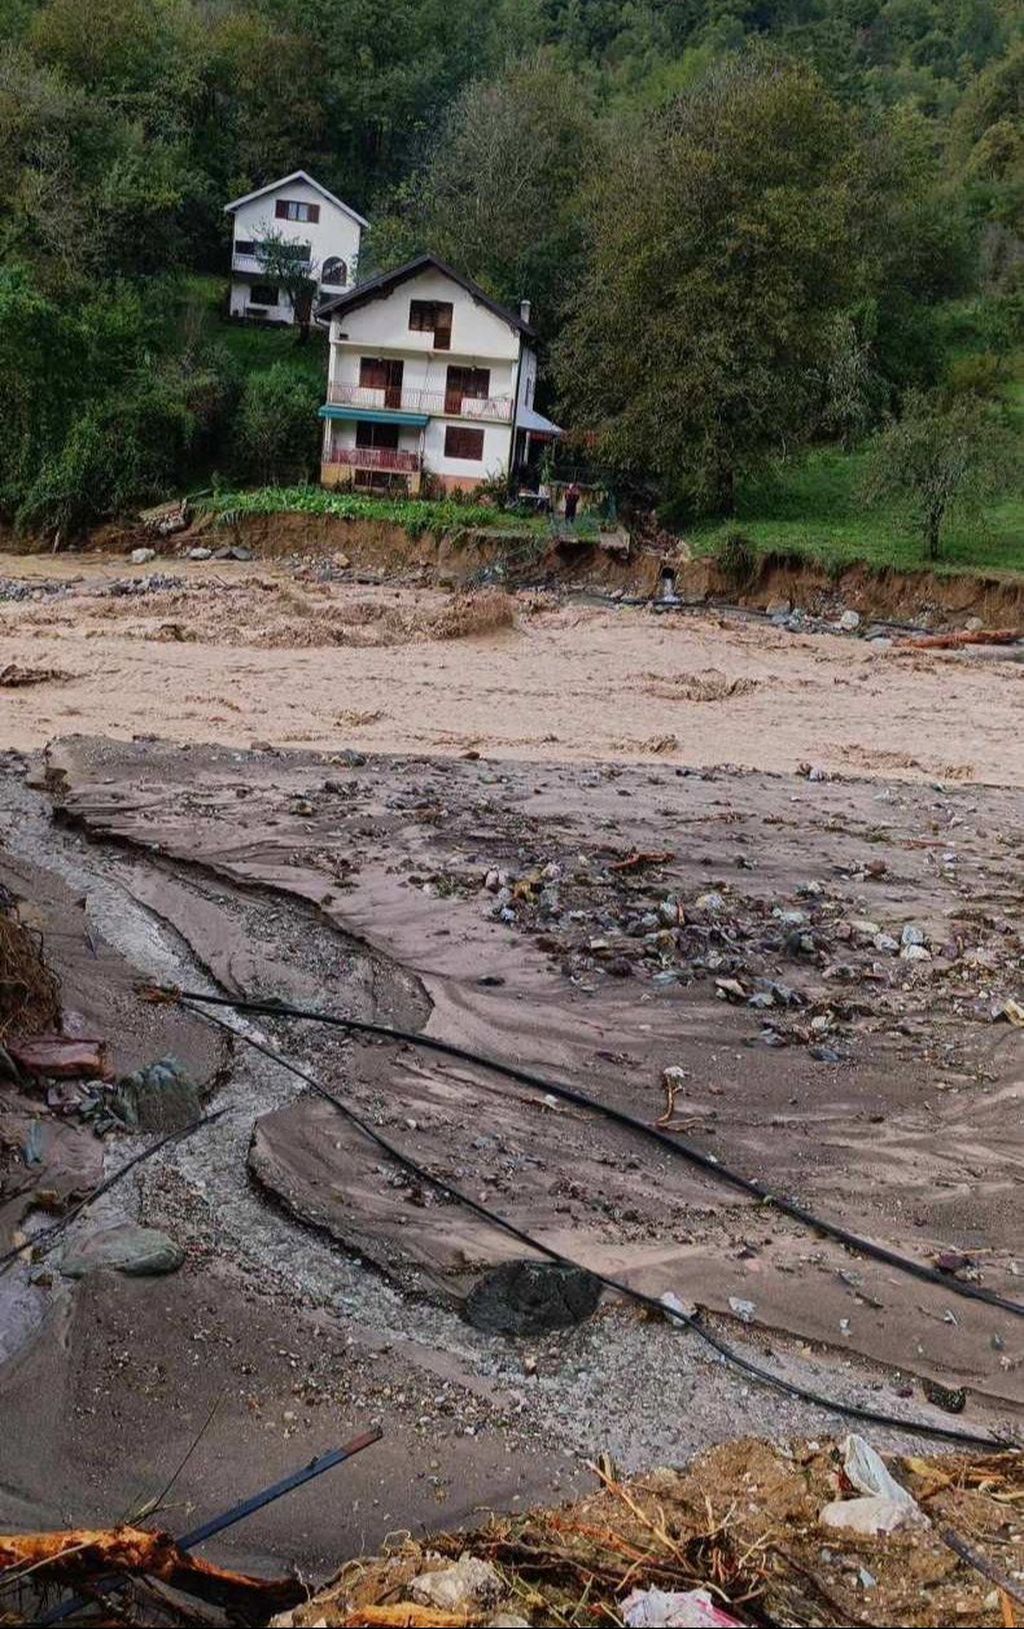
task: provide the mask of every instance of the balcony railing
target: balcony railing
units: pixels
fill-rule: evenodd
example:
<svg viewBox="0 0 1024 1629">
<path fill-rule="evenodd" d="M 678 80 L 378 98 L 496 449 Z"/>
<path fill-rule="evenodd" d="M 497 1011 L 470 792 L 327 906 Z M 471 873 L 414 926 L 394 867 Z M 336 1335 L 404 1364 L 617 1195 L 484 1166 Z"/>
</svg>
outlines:
<svg viewBox="0 0 1024 1629">
<path fill-rule="evenodd" d="M 411 390 L 395 386 L 376 388 L 337 382 L 328 386 L 328 401 L 332 404 L 362 407 L 370 411 L 391 410 L 423 414 L 509 422 L 512 415 L 512 400 L 511 396 L 473 397 L 456 390 L 434 392 Z"/>
<path fill-rule="evenodd" d="M 232 255 L 232 270 L 236 272 L 256 275 L 268 282 L 274 282 L 273 273 L 268 270 L 266 259 L 258 255 L 239 253 L 235 251 Z M 308 271 L 310 264 L 309 260 L 297 263 L 298 269 Z"/>
<path fill-rule="evenodd" d="M 417 453 L 384 448 L 346 447 L 333 447 L 324 461 L 329 464 L 338 464 L 360 469 L 382 470 L 404 473 L 417 473 L 421 467 L 421 456 Z"/>
</svg>

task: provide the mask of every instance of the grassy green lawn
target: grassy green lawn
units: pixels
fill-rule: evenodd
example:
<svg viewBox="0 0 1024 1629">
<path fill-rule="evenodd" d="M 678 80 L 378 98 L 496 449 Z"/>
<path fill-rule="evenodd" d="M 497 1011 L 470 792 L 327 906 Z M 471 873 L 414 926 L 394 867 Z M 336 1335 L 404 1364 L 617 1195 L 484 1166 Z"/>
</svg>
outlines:
<svg viewBox="0 0 1024 1629">
<path fill-rule="evenodd" d="M 471 528 L 544 536 L 549 528 L 545 518 L 516 516 L 490 506 L 450 497 L 439 500 L 368 495 L 330 490 L 311 485 L 287 487 L 274 486 L 218 492 L 213 497 L 203 500 L 203 506 L 224 517 L 292 513 L 389 522 L 404 527 L 413 537 L 425 533 L 451 533 Z"/>
<path fill-rule="evenodd" d="M 323 330 L 313 327 L 306 342 L 299 342 L 295 328 L 283 325 L 262 325 L 226 317 L 228 279 L 196 274 L 186 280 L 186 304 L 199 315 L 206 337 L 224 348 L 232 357 L 243 374 L 266 369 L 281 361 L 323 389 L 326 384 L 328 345 L 327 335 Z"/>
<path fill-rule="evenodd" d="M 925 568 L 933 564 L 925 558 L 921 541 L 903 515 L 884 507 L 867 507 L 859 497 L 866 455 L 828 451 L 814 452 L 764 485 L 741 492 L 736 521 L 703 525 L 687 535 L 696 554 L 713 553 L 730 531 L 741 530 L 758 551 L 804 555 L 832 568 L 857 561 L 903 569 Z M 939 570 L 1024 571 L 1024 495 L 1017 492 L 993 504 L 983 516 L 951 520 L 944 534 Z M 1020 388 L 1024 407 L 1024 383 Z"/>
<path fill-rule="evenodd" d="M 689 540 L 698 554 L 713 553 L 730 531 L 741 530 L 758 551 L 803 555 L 833 569 L 859 560 L 875 566 L 902 569 L 934 568 L 943 571 L 1024 571 L 1024 491 L 1007 492 L 981 515 L 951 518 L 944 530 L 939 562 L 929 562 L 911 521 L 894 507 L 867 505 L 861 497 L 866 469 L 866 453 L 822 449 L 800 458 L 760 485 L 751 484 L 740 493 L 737 518 L 728 524 L 712 523 L 696 528 Z M 1024 439 L 1024 352 L 1010 348 L 1003 332 L 991 323 L 997 308 L 982 299 L 949 304 L 945 311 L 947 353 L 952 363 L 983 355 L 999 355 L 1007 372 L 1001 392 L 1017 432 Z"/>
</svg>

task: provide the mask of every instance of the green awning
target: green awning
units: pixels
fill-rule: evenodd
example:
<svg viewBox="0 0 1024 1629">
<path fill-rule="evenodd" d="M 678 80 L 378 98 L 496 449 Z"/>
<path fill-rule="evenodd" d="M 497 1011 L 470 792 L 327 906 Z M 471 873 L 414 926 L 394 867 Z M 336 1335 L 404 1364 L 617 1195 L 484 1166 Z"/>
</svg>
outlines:
<svg viewBox="0 0 1024 1629">
<path fill-rule="evenodd" d="M 385 423 L 421 428 L 429 423 L 428 415 L 386 410 L 373 410 L 350 406 L 343 406 L 328 404 L 319 408 L 319 416 L 324 419 Z"/>
</svg>

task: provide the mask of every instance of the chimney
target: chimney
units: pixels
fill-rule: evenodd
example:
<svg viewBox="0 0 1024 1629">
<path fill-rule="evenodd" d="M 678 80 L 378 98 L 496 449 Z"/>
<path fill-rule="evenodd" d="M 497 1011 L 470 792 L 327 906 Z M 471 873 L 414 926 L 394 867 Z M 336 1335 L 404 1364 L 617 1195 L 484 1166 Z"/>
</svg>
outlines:
<svg viewBox="0 0 1024 1629">
<path fill-rule="evenodd" d="M 521 299 L 519 308 L 521 320 L 528 325 L 531 319 L 531 300 L 524 298 Z"/>
</svg>

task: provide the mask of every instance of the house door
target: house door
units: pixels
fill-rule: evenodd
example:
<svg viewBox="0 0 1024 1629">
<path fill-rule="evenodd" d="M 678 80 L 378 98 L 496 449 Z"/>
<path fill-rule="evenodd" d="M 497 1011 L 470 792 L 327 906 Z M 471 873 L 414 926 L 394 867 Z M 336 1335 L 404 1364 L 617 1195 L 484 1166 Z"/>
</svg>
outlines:
<svg viewBox="0 0 1024 1629">
<path fill-rule="evenodd" d="M 362 357 L 360 361 L 360 387 L 384 391 L 384 407 L 391 409 L 400 409 L 404 369 L 404 364 L 402 360 Z"/>
<path fill-rule="evenodd" d="M 457 415 L 461 413 L 463 398 L 487 399 L 490 389 L 490 373 L 488 369 L 479 369 L 450 365 L 447 369 L 447 376 L 445 398 L 445 413 Z"/>
</svg>

